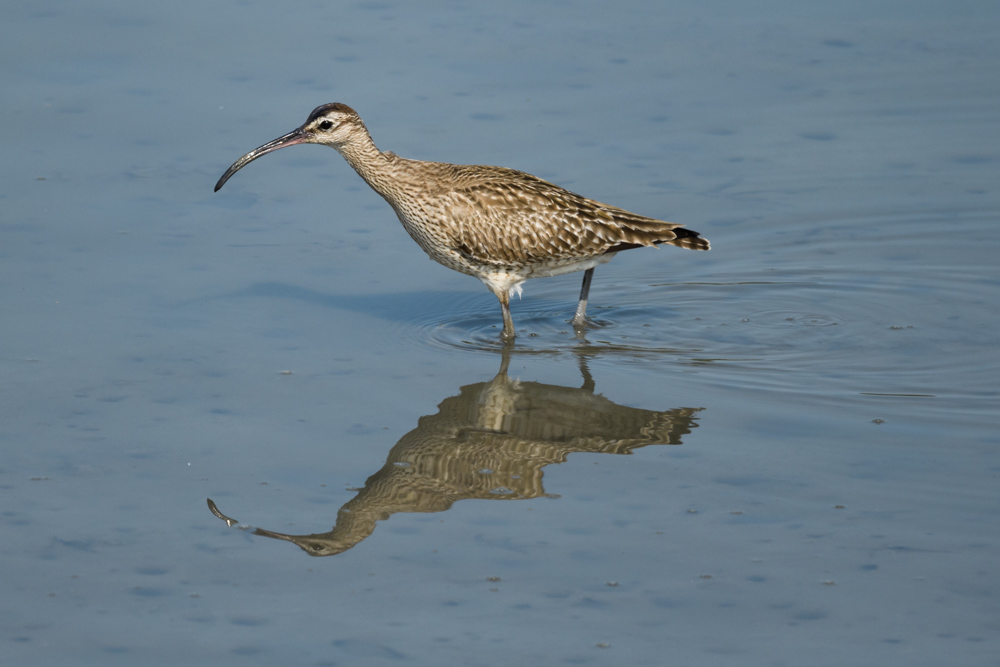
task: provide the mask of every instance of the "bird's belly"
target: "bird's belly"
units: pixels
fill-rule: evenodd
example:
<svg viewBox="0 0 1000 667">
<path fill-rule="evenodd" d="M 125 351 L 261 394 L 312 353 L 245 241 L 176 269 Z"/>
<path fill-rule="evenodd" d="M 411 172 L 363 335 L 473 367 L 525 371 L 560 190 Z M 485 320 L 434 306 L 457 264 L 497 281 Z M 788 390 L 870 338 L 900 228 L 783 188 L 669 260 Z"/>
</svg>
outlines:
<svg viewBox="0 0 1000 667">
<path fill-rule="evenodd" d="M 477 277 L 481 276 L 483 271 L 480 266 L 449 246 L 447 239 L 435 234 L 432 227 L 410 222 L 405 214 L 397 210 L 397 215 L 403 227 L 410 236 L 425 252 L 430 258 L 448 268 Z"/>
<path fill-rule="evenodd" d="M 606 253 L 595 257 L 581 258 L 549 259 L 525 265 L 523 273 L 525 279 L 553 276 L 586 270 L 608 262 L 614 257 L 615 253 Z"/>
</svg>

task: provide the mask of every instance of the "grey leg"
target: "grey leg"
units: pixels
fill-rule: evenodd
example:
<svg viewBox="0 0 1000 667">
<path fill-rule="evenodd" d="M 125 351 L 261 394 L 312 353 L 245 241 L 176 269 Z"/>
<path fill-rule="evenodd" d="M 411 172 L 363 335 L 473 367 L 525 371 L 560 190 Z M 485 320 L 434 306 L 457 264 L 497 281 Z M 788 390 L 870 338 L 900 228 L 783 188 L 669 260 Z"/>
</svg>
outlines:
<svg viewBox="0 0 1000 667">
<path fill-rule="evenodd" d="M 502 295 L 498 295 L 502 309 L 503 323 L 503 330 L 500 337 L 506 342 L 512 342 L 515 337 L 514 327 L 509 307 L 509 294 L 506 293 Z"/>
<path fill-rule="evenodd" d="M 575 326 L 584 326 L 587 320 L 586 315 L 586 311 L 590 287 L 594 271 L 593 267 L 586 270 L 584 274 L 580 296 L 576 312 L 571 324 Z"/>
</svg>

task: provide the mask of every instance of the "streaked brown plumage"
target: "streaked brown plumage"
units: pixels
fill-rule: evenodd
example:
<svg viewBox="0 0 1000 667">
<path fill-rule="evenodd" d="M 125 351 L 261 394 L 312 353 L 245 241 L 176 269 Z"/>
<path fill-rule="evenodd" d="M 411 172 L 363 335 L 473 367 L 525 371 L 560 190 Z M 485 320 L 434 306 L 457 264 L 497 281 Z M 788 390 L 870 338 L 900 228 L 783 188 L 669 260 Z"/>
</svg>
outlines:
<svg viewBox="0 0 1000 667">
<path fill-rule="evenodd" d="M 584 270 L 583 286 L 573 325 L 585 325 L 588 294 L 594 267 L 612 259 L 620 250 L 662 244 L 707 251 L 710 242 L 680 225 L 638 215 L 586 198 L 524 172 L 495 166 L 459 165 L 406 159 L 377 149 L 358 113 L 344 104 L 334 103 L 317 107 L 301 127 L 244 155 L 227 170 L 214 187 L 217 192 L 234 173 L 260 156 L 286 146 L 302 143 L 324 144 L 335 148 L 370 186 L 391 205 L 407 232 L 432 259 L 450 268 L 480 279 L 500 299 L 504 323 L 502 337 L 509 342 L 515 337 L 508 301 L 524 280 Z"/>
</svg>

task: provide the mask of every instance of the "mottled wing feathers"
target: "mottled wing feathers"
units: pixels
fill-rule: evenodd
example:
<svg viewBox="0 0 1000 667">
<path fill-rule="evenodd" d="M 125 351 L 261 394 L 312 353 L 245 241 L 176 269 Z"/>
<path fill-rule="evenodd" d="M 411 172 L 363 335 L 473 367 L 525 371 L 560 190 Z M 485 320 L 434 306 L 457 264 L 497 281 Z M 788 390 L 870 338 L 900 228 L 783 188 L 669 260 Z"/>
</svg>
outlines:
<svg viewBox="0 0 1000 667">
<path fill-rule="evenodd" d="M 528 263 L 564 259 L 594 257 L 631 248 L 665 243 L 691 249 L 707 250 L 710 244 L 698 234 L 677 224 L 641 216 L 591 200 L 523 172 L 497 167 L 440 165 L 449 169 L 448 187 L 434 194 L 435 207 L 441 207 L 449 227 L 439 231 L 449 237 L 449 245 L 476 262 L 495 265 Z"/>
</svg>

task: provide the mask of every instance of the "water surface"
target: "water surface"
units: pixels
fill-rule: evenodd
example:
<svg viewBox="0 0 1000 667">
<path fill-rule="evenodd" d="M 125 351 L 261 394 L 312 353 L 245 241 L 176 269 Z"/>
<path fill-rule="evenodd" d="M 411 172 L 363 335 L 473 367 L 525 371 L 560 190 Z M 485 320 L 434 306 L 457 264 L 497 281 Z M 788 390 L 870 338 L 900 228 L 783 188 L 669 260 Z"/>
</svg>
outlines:
<svg viewBox="0 0 1000 667">
<path fill-rule="evenodd" d="M 141 6 L 90 2 L 11 6 L 2 25 L 3 70 L 0 259 L 2 400 L 0 641 L 11 664 L 495 665 L 500 663 L 630 665 L 990 665 L 1000 660 L 998 577 L 998 238 L 1000 14 L 992 3 L 690 3 L 313 3 Z M 580 274 L 528 282 L 512 309 L 520 337 L 505 359 L 496 299 L 476 281 L 427 261 L 380 199 L 327 147 L 294 147 L 253 163 L 214 195 L 211 186 L 237 156 L 299 125 L 314 106 L 335 100 L 358 109 L 380 147 L 413 158 L 513 166 L 628 210 L 687 224 L 712 240 L 713 251 L 631 250 L 597 270 L 589 308 L 598 324 L 579 337 L 570 326 Z"/>
</svg>

